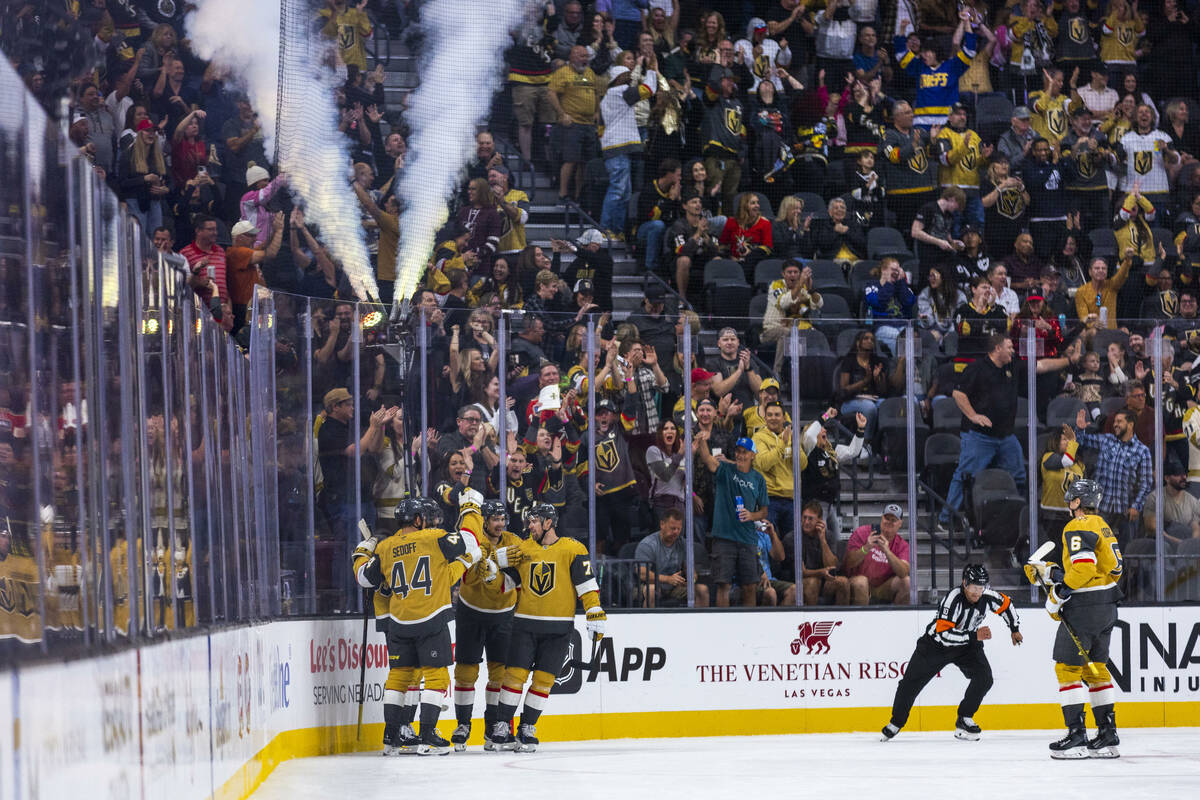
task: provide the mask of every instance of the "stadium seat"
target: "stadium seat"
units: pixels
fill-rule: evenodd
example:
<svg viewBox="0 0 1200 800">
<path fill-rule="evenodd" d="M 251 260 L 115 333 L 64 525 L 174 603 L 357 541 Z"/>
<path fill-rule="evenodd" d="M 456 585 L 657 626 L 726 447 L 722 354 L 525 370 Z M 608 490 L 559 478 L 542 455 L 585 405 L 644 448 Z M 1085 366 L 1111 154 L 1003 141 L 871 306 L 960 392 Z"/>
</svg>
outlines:
<svg viewBox="0 0 1200 800">
<path fill-rule="evenodd" d="M 1000 469 L 983 469 L 973 477 L 971 493 L 973 517 L 982 544 L 1011 549 L 1019 540 L 1019 528 L 1011 523 L 1019 514 L 1026 513 L 1027 505 L 1026 498 L 1018 493 L 1014 479 L 1007 471 Z"/>
<path fill-rule="evenodd" d="M 1121 581 L 1121 587 L 1127 600 L 1137 602 L 1153 602 L 1156 598 L 1155 568 L 1156 542 L 1153 538 L 1133 538 L 1121 547 L 1124 563 L 1124 571 Z"/>
<path fill-rule="evenodd" d="M 912 254 L 902 233 L 894 228 L 884 227 L 879 227 L 868 230 L 868 254 L 870 259 L 877 260 L 885 256 L 897 256 L 904 260 L 912 258 Z"/>
<path fill-rule="evenodd" d="M 950 431 L 957 432 L 961 430 L 961 423 L 963 415 L 957 404 L 951 396 L 935 398 L 932 407 L 932 426 L 935 431 Z"/>
<path fill-rule="evenodd" d="M 818 325 L 822 322 L 826 323 L 826 327 L 832 325 L 835 330 L 839 329 L 853 319 L 849 304 L 843 296 L 833 294 L 823 296 L 824 303 L 820 315 Z"/>
<path fill-rule="evenodd" d="M 1064 424 L 1074 427 L 1078 411 L 1085 408 L 1084 403 L 1075 397 L 1061 396 L 1051 400 L 1047 408 L 1046 417 L 1047 426 L 1053 429 L 1060 427 Z"/>
<path fill-rule="evenodd" d="M 749 288 L 745 280 L 745 276 L 742 266 L 732 259 L 716 258 L 709 261 L 704 268 L 704 278 L 703 283 L 707 287 L 717 283 L 738 284 Z"/>
<path fill-rule="evenodd" d="M 1114 341 L 1119 342 L 1128 352 L 1129 344 L 1129 333 L 1118 329 L 1102 329 L 1097 331 L 1093 340 L 1093 348 L 1101 357 L 1102 363 L 1106 361 L 1106 355 L 1109 344 Z"/>
<path fill-rule="evenodd" d="M 957 433 L 940 432 L 934 431 L 926 440 L 924 450 L 924 469 L 925 481 L 934 492 L 944 499 L 947 495 L 952 478 L 961 454 L 961 445 Z"/>
<path fill-rule="evenodd" d="M 978 96 L 975 108 L 975 115 L 974 128 L 984 142 L 994 143 L 1005 130 L 1011 126 L 1011 119 L 1014 106 L 1009 98 L 1002 94 L 983 94 Z"/>
<path fill-rule="evenodd" d="M 854 264 L 849 271 L 848 281 L 855 294 L 856 300 L 862 298 L 865 293 L 865 289 L 877 280 L 877 274 L 872 274 L 878 267 L 878 261 L 872 260 L 862 260 Z"/>
<path fill-rule="evenodd" d="M 1168 259 L 1172 259 L 1178 256 L 1178 252 L 1175 243 L 1174 238 L 1169 230 L 1158 227 L 1150 229 L 1156 244 L 1157 245 L 1162 245 Z"/>
<path fill-rule="evenodd" d="M 747 345 L 752 348 L 757 349 L 761 344 L 761 338 L 763 327 L 763 319 L 769 300 L 769 295 L 762 293 L 754 296 L 750 301 L 748 313 L 748 319 L 746 327 Z"/>
<path fill-rule="evenodd" d="M 1117 256 L 1117 245 L 1114 232 L 1108 228 L 1096 228 L 1089 231 L 1089 236 L 1092 246 L 1092 255 L 1096 257 L 1103 257 L 1111 259 Z"/>
<path fill-rule="evenodd" d="M 1102 400 L 1100 406 L 1101 416 L 1108 417 L 1125 407 L 1126 401 L 1124 397 L 1109 397 Z"/>
<path fill-rule="evenodd" d="M 814 284 L 829 284 L 835 282 L 843 286 L 847 285 L 844 271 L 837 262 L 826 259 L 813 259 L 806 264 L 812 271 Z"/>
<path fill-rule="evenodd" d="M 1176 554 L 1172 559 L 1175 564 L 1167 591 L 1167 600 L 1193 602 L 1200 601 L 1200 539 L 1184 539 L 1178 547 Z"/>
<path fill-rule="evenodd" d="M 838 331 L 835 346 L 835 351 L 837 355 L 842 356 L 847 355 L 850 351 L 856 336 L 862 331 L 867 329 L 863 327 L 848 327 Z"/>
<path fill-rule="evenodd" d="M 783 259 L 765 259 L 756 265 L 754 273 L 754 279 L 753 283 L 756 290 L 766 290 L 773 281 L 781 278 Z"/>
<path fill-rule="evenodd" d="M 814 219 L 821 219 L 828 218 L 827 206 L 821 195 L 811 192 L 796 192 L 795 196 L 804 202 L 804 207 L 800 217 L 802 219 L 809 214 L 812 214 Z"/>
<path fill-rule="evenodd" d="M 906 473 L 908 466 L 907 415 L 914 409 L 906 397 L 891 397 L 883 400 L 878 407 L 877 416 L 877 426 L 882 440 L 881 453 L 884 459 L 885 467 L 892 474 Z M 923 467 L 925 443 L 931 433 L 918 413 L 914 420 L 915 448 L 911 451 L 915 454 L 916 468 L 918 474 Z"/>
<path fill-rule="evenodd" d="M 833 283 L 818 283 L 814 285 L 814 290 L 821 295 L 824 301 L 832 295 L 840 296 L 846 303 L 848 308 L 854 304 L 857 299 L 852 290 L 843 284 Z"/>
</svg>

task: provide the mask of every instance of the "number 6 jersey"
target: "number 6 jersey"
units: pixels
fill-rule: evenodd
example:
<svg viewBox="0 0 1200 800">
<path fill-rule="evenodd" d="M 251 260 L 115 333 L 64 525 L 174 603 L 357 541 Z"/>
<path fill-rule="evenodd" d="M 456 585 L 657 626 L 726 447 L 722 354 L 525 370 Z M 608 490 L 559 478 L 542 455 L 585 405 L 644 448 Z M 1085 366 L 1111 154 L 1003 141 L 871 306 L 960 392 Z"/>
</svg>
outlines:
<svg viewBox="0 0 1200 800">
<path fill-rule="evenodd" d="M 1116 538 L 1102 517 L 1092 514 L 1079 518 L 1075 518 L 1066 525 L 1063 531 L 1062 565 L 1065 573 L 1064 581 L 1073 591 L 1070 602 L 1076 606 L 1115 603 L 1123 597 L 1117 585 L 1123 569 L 1123 561 Z"/>
</svg>

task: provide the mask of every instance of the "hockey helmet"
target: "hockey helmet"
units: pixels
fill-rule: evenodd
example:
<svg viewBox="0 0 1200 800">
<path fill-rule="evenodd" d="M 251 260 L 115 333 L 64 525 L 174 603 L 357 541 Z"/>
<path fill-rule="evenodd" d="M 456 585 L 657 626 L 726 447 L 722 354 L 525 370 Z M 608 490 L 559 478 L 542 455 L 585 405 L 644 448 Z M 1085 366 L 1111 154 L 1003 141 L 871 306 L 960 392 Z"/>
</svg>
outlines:
<svg viewBox="0 0 1200 800">
<path fill-rule="evenodd" d="M 402 498 L 396 505 L 394 515 L 395 523 L 402 527 L 414 526 L 418 518 L 423 516 L 423 508 L 419 498 L 410 498 Z"/>
<path fill-rule="evenodd" d="M 443 513 L 441 505 L 435 500 L 429 497 L 422 496 L 418 498 L 421 508 L 421 514 L 426 528 L 431 528 L 440 526 L 443 521 Z"/>
<path fill-rule="evenodd" d="M 968 564 L 963 568 L 962 575 L 962 580 L 964 584 L 988 587 L 990 581 L 989 574 L 986 568 L 983 564 Z"/>
<path fill-rule="evenodd" d="M 496 499 L 493 499 L 484 501 L 481 512 L 485 522 L 495 517 L 504 517 L 506 526 L 508 522 L 507 506 L 503 501 Z"/>
<path fill-rule="evenodd" d="M 1102 498 L 1102 492 L 1098 482 L 1090 479 L 1078 479 L 1071 482 L 1064 493 L 1064 500 L 1069 504 L 1071 500 L 1078 498 L 1081 502 L 1081 507 L 1094 510 L 1098 508 Z"/>
<path fill-rule="evenodd" d="M 539 519 L 546 523 L 551 527 L 556 527 L 558 522 L 558 513 L 556 508 L 550 503 L 541 502 L 534 504 L 526 514 L 526 522 L 530 521 L 535 518 Z"/>
</svg>

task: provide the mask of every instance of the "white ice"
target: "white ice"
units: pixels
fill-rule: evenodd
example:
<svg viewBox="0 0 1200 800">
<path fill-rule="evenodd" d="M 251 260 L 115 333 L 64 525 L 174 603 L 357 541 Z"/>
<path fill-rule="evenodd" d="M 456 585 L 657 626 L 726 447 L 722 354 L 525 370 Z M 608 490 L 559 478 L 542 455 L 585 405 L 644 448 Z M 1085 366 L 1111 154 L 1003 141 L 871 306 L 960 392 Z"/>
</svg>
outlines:
<svg viewBox="0 0 1200 800">
<path fill-rule="evenodd" d="M 869 797 L 881 800 L 989 798 L 1055 800 L 1090 800 L 1194 797 L 1200 781 L 1200 728 L 1122 729 L 1121 758 L 1112 760 L 1051 761 L 1046 747 L 1061 731 L 986 731 L 981 742 L 958 742 L 950 732 L 903 733 L 888 744 L 871 734 L 848 734 L 623 740 L 561 743 L 544 742 L 536 754 L 486 753 L 478 747 L 439 757 L 408 755 L 386 758 L 373 754 L 300 759 L 283 763 L 253 796 L 254 800 L 322 800 L 332 798 L 533 796 L 565 799 L 647 797 L 677 798 L 800 797 Z"/>
</svg>

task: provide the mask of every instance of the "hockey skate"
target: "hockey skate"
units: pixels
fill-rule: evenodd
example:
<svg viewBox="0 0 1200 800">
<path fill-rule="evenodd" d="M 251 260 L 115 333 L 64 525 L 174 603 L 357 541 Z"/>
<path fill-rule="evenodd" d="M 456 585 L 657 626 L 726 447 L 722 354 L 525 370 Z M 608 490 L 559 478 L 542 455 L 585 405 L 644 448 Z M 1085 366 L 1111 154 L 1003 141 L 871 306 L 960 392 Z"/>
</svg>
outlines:
<svg viewBox="0 0 1200 800">
<path fill-rule="evenodd" d="M 890 722 L 880 731 L 882 735 L 880 741 L 887 742 L 891 740 L 899 733 L 901 729 Z"/>
<path fill-rule="evenodd" d="M 1119 758 L 1118 746 L 1120 742 L 1115 727 L 1109 726 L 1102 726 L 1098 731 L 1095 737 L 1087 742 L 1087 755 L 1091 758 Z"/>
<path fill-rule="evenodd" d="M 491 736 L 491 752 L 511 751 L 516 749 L 517 743 L 511 733 L 510 723 L 501 721 L 496 723 Z"/>
<path fill-rule="evenodd" d="M 1072 726 L 1063 738 L 1049 744 L 1051 758 L 1058 760 L 1071 760 L 1089 758 L 1086 728 L 1079 726 Z"/>
<path fill-rule="evenodd" d="M 451 740 L 455 752 L 463 752 L 466 748 L 466 743 L 470 735 L 471 725 L 469 722 L 464 724 L 460 723 L 452 733 Z"/>
<path fill-rule="evenodd" d="M 955 734 L 955 738 L 966 741 L 978 741 L 981 737 L 981 728 L 974 721 L 972 717 L 958 717 L 956 724 Z"/>
<path fill-rule="evenodd" d="M 450 751 L 451 743 L 440 736 L 436 729 L 432 726 L 426 727 L 423 726 L 417 751 L 418 755 L 424 756 L 431 755 L 447 755 Z"/>
<path fill-rule="evenodd" d="M 381 755 L 386 756 L 390 756 L 399 754 L 399 726 L 385 725 L 383 736 L 383 748 Z"/>
<path fill-rule="evenodd" d="M 516 738 L 517 744 L 515 751 L 522 753 L 531 753 L 536 751 L 539 741 L 536 737 L 536 729 L 534 725 L 530 724 L 520 724 Z"/>
<path fill-rule="evenodd" d="M 384 749 L 382 754 L 386 756 L 405 755 L 416 753 L 420 741 L 410 725 L 406 724 L 398 727 L 390 738 L 386 729 L 384 736 Z"/>
</svg>

